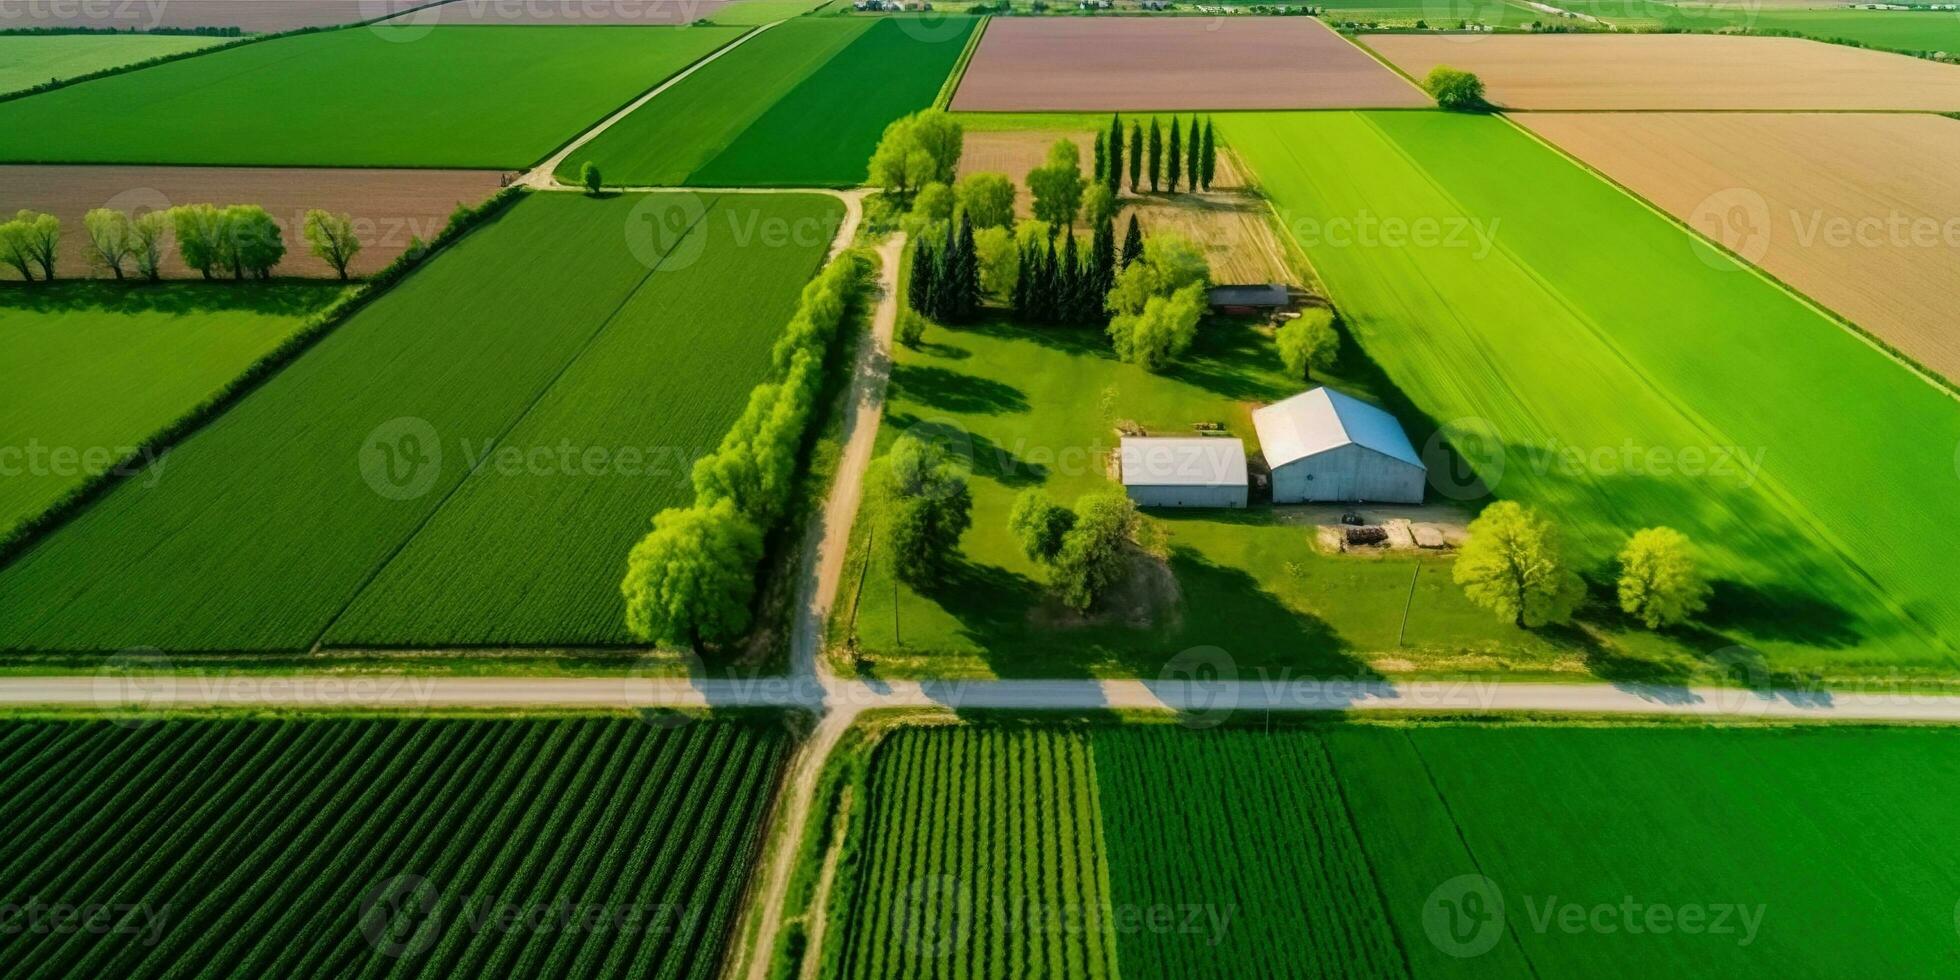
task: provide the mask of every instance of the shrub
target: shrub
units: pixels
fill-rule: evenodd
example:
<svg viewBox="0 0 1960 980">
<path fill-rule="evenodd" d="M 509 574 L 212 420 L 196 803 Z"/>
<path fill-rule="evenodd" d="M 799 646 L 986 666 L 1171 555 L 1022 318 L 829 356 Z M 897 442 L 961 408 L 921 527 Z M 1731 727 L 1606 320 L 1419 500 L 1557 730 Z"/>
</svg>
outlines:
<svg viewBox="0 0 1960 980">
<path fill-rule="evenodd" d="M 915 310 L 907 308 L 899 312 L 895 330 L 898 342 L 909 348 L 918 348 L 922 342 L 928 322 L 926 318 Z"/>
</svg>

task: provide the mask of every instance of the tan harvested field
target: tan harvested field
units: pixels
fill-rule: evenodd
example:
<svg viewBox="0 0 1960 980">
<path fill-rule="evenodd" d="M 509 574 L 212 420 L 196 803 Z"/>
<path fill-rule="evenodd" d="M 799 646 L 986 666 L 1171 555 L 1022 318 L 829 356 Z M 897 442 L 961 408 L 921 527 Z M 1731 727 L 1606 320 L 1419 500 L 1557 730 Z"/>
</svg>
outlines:
<svg viewBox="0 0 1960 980">
<path fill-rule="evenodd" d="M 1135 214 L 1146 236 L 1164 228 L 1176 230 L 1205 247 L 1215 281 L 1221 284 L 1291 282 L 1294 278 L 1283 258 L 1283 249 L 1264 201 L 1244 191 L 1240 170 L 1230 152 L 1220 152 L 1213 187 L 1209 192 L 1169 194 L 1130 194 L 1126 182 L 1117 219 L 1119 236 L 1130 215 Z M 1069 138 L 1082 148 L 1085 172 L 1092 158 L 1094 134 L 1086 132 L 1031 131 L 967 133 L 960 169 L 962 173 L 993 171 L 1007 173 L 1017 185 L 1016 211 L 1022 217 L 1032 216 L 1032 202 L 1025 183 L 1026 172 L 1042 163 L 1047 149 L 1056 139 Z"/>
<path fill-rule="evenodd" d="M 59 271 L 66 276 L 88 275 L 83 215 L 92 208 L 111 207 L 133 213 L 182 204 L 257 204 L 265 207 L 284 228 L 287 252 L 278 275 L 331 277 L 332 267 L 310 255 L 300 232 L 305 212 L 313 207 L 350 215 L 364 246 L 349 269 L 357 275 L 377 271 L 405 251 L 414 236 L 428 241 L 439 232 L 458 203 L 478 204 L 498 191 L 500 175 L 497 171 L 95 166 L 31 166 L 0 166 L 0 209 L 9 214 L 23 207 L 55 214 L 64 223 Z M 164 273 L 171 276 L 195 275 L 177 262 L 173 249 Z"/>
<path fill-rule="evenodd" d="M 8 0 L 0 3 L 0 30 L 39 27 L 81 27 L 139 31 L 158 28 L 237 27 L 248 33 L 270 33 L 372 20 L 421 6 L 430 0 Z"/>
<path fill-rule="evenodd" d="M 1516 120 L 1813 299 L 1951 379 L 1960 380 L 1960 315 L 1954 311 L 1960 292 L 1960 183 L 1954 177 L 1960 156 L 1960 121 L 1932 115 L 1819 113 L 1583 114 L 1526 113 Z"/>
<path fill-rule="evenodd" d="M 1429 97 L 1313 17 L 1234 17 L 1224 18 L 1140 17 L 1046 18 L 997 18 L 990 21 L 950 107 L 965 111 L 1108 111 L 1428 107 Z"/>
<path fill-rule="evenodd" d="M 737 0 L 449 0 L 441 5 L 417 13 L 406 19 L 418 24 L 493 24 L 626 25 L 669 26 L 690 24 L 697 20 L 710 17 Z"/>
<path fill-rule="evenodd" d="M 1488 98 L 1503 107 L 1533 110 L 1960 110 L 1960 71 L 1953 66 L 1893 54 L 1795 38 L 1652 34 L 1478 35 L 1383 35 L 1367 37 L 1366 43 L 1411 76 L 1421 78 L 1439 64 L 1478 73 L 1486 85 Z"/>
</svg>

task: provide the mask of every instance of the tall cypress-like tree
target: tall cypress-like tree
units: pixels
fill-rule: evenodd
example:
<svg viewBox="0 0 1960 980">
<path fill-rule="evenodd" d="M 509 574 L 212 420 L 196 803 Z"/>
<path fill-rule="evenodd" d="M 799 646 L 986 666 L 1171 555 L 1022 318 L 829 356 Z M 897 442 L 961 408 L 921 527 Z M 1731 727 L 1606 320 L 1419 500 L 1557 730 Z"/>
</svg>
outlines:
<svg viewBox="0 0 1960 980">
<path fill-rule="evenodd" d="M 1129 136 L 1129 182 L 1132 193 L 1141 193 L 1140 181 L 1144 154 L 1142 129 L 1140 123 L 1132 123 Z"/>
<path fill-rule="evenodd" d="M 1176 193 L 1182 170 L 1182 144 L 1179 121 L 1173 116 L 1169 129 L 1166 151 L 1167 166 L 1166 171 L 1166 189 L 1171 193 Z"/>
<path fill-rule="evenodd" d="M 1058 270 L 1058 258 L 1053 235 L 1048 238 L 1043 265 L 1037 308 L 1037 320 L 1050 324 L 1058 322 L 1062 296 L 1062 278 Z"/>
<path fill-rule="evenodd" d="M 1113 196 L 1120 193 L 1124 164 L 1124 134 L 1119 116 L 1113 113 L 1108 134 L 1106 138 L 1108 162 L 1105 184 Z"/>
<path fill-rule="evenodd" d="M 1028 292 L 1030 281 L 1035 269 L 1037 259 L 1030 246 L 1022 246 L 1019 251 L 1019 267 L 1020 273 L 1016 278 L 1011 293 L 1010 303 L 1016 319 L 1025 322 L 1029 319 Z"/>
<path fill-rule="evenodd" d="M 1187 173 L 1187 188 L 1194 193 L 1199 189 L 1202 165 L 1200 126 L 1194 113 L 1191 119 L 1187 137 L 1187 151 L 1186 155 Z"/>
<path fill-rule="evenodd" d="M 1120 264 L 1121 268 L 1126 268 L 1142 256 L 1144 244 L 1137 217 L 1133 212 L 1130 217 L 1126 234 L 1121 253 Z"/>
<path fill-rule="evenodd" d="M 1149 182 L 1152 193 L 1158 191 L 1160 186 L 1161 165 L 1163 146 L 1163 136 L 1157 119 L 1152 117 L 1148 140 L 1148 160 Z"/>
<path fill-rule="evenodd" d="M 981 299 L 981 291 L 977 251 L 970 215 L 962 209 L 959 234 L 955 254 L 957 259 L 951 271 L 953 312 L 958 322 L 970 322 L 978 312 Z"/>
<path fill-rule="evenodd" d="M 1096 229 L 1091 254 L 1091 271 L 1092 285 L 1084 308 L 1093 322 L 1107 323 L 1104 300 L 1113 285 L 1116 272 L 1117 253 L 1113 220 L 1103 220 Z"/>
<path fill-rule="evenodd" d="M 1107 168 L 1107 152 L 1105 138 L 1100 132 L 1095 135 L 1093 154 L 1093 181 L 1099 183 L 1105 179 Z"/>
<path fill-rule="evenodd" d="M 937 318 L 937 299 L 935 295 L 938 279 L 939 260 L 931 246 L 922 241 L 915 249 L 913 272 L 911 277 L 909 299 L 913 309 L 930 318 Z"/>
<path fill-rule="evenodd" d="M 1198 173 L 1205 183 L 1205 190 L 1211 190 L 1211 176 L 1216 173 L 1219 166 L 1219 147 L 1211 139 L 1211 116 L 1205 116 L 1205 145 L 1203 145 L 1203 155 L 1205 155 L 1205 162 Z"/>
<path fill-rule="evenodd" d="M 1086 290 L 1076 238 L 1070 233 L 1066 239 L 1061 261 L 1062 265 L 1061 318 L 1066 323 L 1082 323 L 1085 318 L 1081 315 L 1083 294 Z"/>
</svg>

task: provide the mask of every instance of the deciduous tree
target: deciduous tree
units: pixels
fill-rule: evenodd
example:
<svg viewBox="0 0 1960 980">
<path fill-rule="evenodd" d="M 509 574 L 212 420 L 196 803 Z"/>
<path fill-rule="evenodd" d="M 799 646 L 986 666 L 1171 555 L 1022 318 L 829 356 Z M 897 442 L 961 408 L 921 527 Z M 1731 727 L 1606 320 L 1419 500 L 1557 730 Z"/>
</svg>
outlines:
<svg viewBox="0 0 1960 980">
<path fill-rule="evenodd" d="M 308 243 L 311 254 L 333 266 L 338 277 L 343 280 L 348 279 L 347 268 L 353 257 L 361 251 L 362 244 L 356 234 L 351 218 L 345 214 L 336 214 L 313 208 L 306 213 L 303 224 L 303 235 Z"/>
<path fill-rule="evenodd" d="M 958 204 L 971 217 L 976 229 L 999 228 L 1010 228 L 1014 221 L 1014 205 L 1017 192 L 1014 183 L 1006 174 L 993 172 L 981 172 L 962 176 L 955 186 L 955 197 Z"/>
<path fill-rule="evenodd" d="M 1077 502 L 1073 526 L 1064 534 L 1051 566 L 1051 583 L 1066 605 L 1079 612 L 1088 612 L 1123 578 L 1126 550 L 1135 532 L 1139 517 L 1133 502 L 1120 492 L 1088 495 Z"/>
<path fill-rule="evenodd" d="M 1441 108 L 1452 111 L 1481 112 L 1489 108 L 1485 98 L 1484 85 L 1476 74 L 1446 66 L 1438 65 L 1430 71 L 1424 82 L 1425 89 L 1434 97 Z"/>
<path fill-rule="evenodd" d="M 762 533 L 737 512 L 732 502 L 724 501 L 711 505 L 666 510 L 655 516 L 653 530 L 632 548 L 621 590 L 626 602 L 626 624 L 633 636 L 644 642 L 686 646 L 698 652 L 708 644 L 736 639 L 748 628 L 754 587 L 754 569 L 762 553 Z"/>
<path fill-rule="evenodd" d="M 1338 358 L 1340 339 L 1332 324 L 1332 312 L 1323 308 L 1309 308 L 1300 316 L 1283 324 L 1277 332 L 1276 340 L 1283 363 L 1289 373 L 1304 380 L 1311 380 L 1313 372 L 1331 370 Z"/>
<path fill-rule="evenodd" d="M 1513 501 L 1498 501 L 1488 506 L 1468 527 L 1469 535 L 1454 566 L 1453 577 L 1471 601 L 1524 629 L 1569 620 L 1584 596 L 1583 582 L 1565 561 L 1554 526 L 1534 510 Z"/>
<path fill-rule="evenodd" d="M 1205 309 L 1206 295 L 1204 286 L 1194 283 L 1165 296 L 1150 296 L 1139 312 L 1118 314 L 1110 320 L 1108 330 L 1118 357 L 1125 362 L 1137 364 L 1152 372 L 1163 371 L 1188 349 L 1196 337 L 1196 327 Z"/>
<path fill-rule="evenodd" d="M 138 273 L 151 282 L 159 280 L 169 222 L 168 211 L 154 210 L 139 214 L 132 222 L 132 242 L 131 257 Z"/>
<path fill-rule="evenodd" d="M 941 576 L 958 550 L 959 538 L 971 525 L 971 495 L 964 475 L 947 462 L 938 447 L 908 435 L 896 441 L 887 457 L 883 483 L 885 506 L 884 538 L 897 577 L 911 584 L 929 583 Z"/>
<path fill-rule="evenodd" d="M 1075 526 L 1076 516 L 1074 512 L 1053 502 L 1041 488 L 1029 489 L 1017 496 L 1009 517 L 1009 528 L 1030 560 L 1045 564 L 1053 561 L 1060 552 L 1066 535 Z"/>
<path fill-rule="evenodd" d="M 600 192 L 603 182 L 601 171 L 594 163 L 588 160 L 583 163 L 580 170 L 580 182 L 588 195 L 596 195 Z"/>
<path fill-rule="evenodd" d="M 1054 226 L 1072 227 L 1080 208 L 1084 191 L 1084 183 L 1080 172 L 1078 151 L 1071 141 L 1062 138 L 1051 146 L 1045 164 L 1029 172 L 1027 180 L 1034 204 L 1033 209 L 1036 218 Z"/>
<path fill-rule="evenodd" d="M 90 245 L 89 256 L 91 265 L 97 269 L 110 271 L 118 281 L 125 277 L 124 267 L 133 249 L 130 217 L 124 212 L 107 208 L 95 208 L 85 214 L 83 223 Z"/>
<path fill-rule="evenodd" d="M 1619 555 L 1620 573 L 1617 588 L 1620 609 L 1637 618 L 1650 629 L 1680 624 L 1705 610 L 1711 590 L 1701 572 L 1692 547 L 1686 536 L 1670 528 L 1656 527 L 1636 531 Z"/>
</svg>

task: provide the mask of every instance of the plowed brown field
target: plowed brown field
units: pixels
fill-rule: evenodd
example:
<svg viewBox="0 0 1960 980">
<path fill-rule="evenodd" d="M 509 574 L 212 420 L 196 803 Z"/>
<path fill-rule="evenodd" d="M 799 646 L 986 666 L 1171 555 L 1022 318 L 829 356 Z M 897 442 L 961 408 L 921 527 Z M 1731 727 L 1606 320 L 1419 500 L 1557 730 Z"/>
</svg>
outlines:
<svg viewBox="0 0 1960 980">
<path fill-rule="evenodd" d="M 1699 35 L 1383 35 L 1367 37 L 1366 44 L 1413 77 L 1421 78 L 1439 64 L 1478 73 L 1491 101 L 1506 108 L 1537 110 L 1960 110 L 1960 69 L 1900 55 L 1794 38 Z"/>
<path fill-rule="evenodd" d="M 331 276 L 331 267 L 310 255 L 300 232 L 305 211 L 314 207 L 351 215 L 364 246 L 349 270 L 362 275 L 382 268 L 406 249 L 412 237 L 433 238 L 459 203 L 476 204 L 498 191 L 500 174 L 494 171 L 87 166 L 0 166 L 0 211 L 10 214 L 21 207 L 56 214 L 64 223 L 58 274 L 68 278 L 88 275 L 83 215 L 92 208 L 107 207 L 133 212 L 194 203 L 262 205 L 284 226 L 287 254 L 277 270 L 279 275 Z M 171 276 L 193 275 L 178 262 L 173 249 L 164 274 Z"/>
<path fill-rule="evenodd" d="M 992 19 L 952 102 L 952 109 L 966 111 L 1193 110 L 1428 107 L 1428 96 L 1312 17 L 1232 17 L 1226 18 L 1137 17 Z"/>
<path fill-rule="evenodd" d="M 1929 115 L 1883 114 L 1656 113 L 1586 114 L 1525 113 L 1515 119 L 1818 302 L 1951 379 L 1960 380 L 1960 317 L 1953 308 L 1960 291 L 1960 182 L 1953 177 L 1960 159 L 1960 121 Z"/>
</svg>

